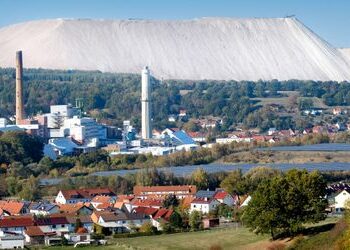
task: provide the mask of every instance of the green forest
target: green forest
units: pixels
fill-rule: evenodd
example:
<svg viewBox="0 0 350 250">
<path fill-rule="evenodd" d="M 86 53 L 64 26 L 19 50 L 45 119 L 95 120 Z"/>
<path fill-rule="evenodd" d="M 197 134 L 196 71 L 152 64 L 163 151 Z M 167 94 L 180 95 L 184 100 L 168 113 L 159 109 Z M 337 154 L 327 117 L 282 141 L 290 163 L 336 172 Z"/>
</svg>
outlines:
<svg viewBox="0 0 350 250">
<path fill-rule="evenodd" d="M 302 81 L 292 80 L 281 82 L 276 80 L 252 82 L 246 81 L 239 82 L 235 81 L 184 81 L 170 80 L 162 81 L 152 78 L 153 121 L 156 128 L 163 128 L 169 125 L 167 118 L 169 114 L 177 114 L 180 109 L 186 109 L 191 118 L 196 118 L 210 115 L 224 118 L 223 130 L 227 130 L 232 125 L 242 123 L 248 127 L 259 127 L 263 130 L 273 126 L 283 129 L 297 127 L 296 121 L 289 116 L 278 116 L 269 110 L 263 109 L 250 98 L 281 97 L 280 91 L 298 91 L 301 97 L 321 97 L 325 104 L 330 106 L 350 104 L 350 83 Z M 84 110 L 103 122 L 114 125 L 121 126 L 123 120 L 130 120 L 138 128 L 140 124 L 140 76 L 133 74 L 123 74 L 103 73 L 96 71 L 66 71 L 35 69 L 25 69 L 24 74 L 24 88 L 25 110 L 27 115 L 34 115 L 41 112 L 49 112 L 49 105 L 74 103 L 77 98 L 83 98 Z M 0 117 L 7 117 L 13 115 L 15 110 L 15 70 L 11 68 L 2 68 L 0 72 Z M 298 104 L 303 108 L 312 106 L 312 102 L 305 101 Z"/>
</svg>

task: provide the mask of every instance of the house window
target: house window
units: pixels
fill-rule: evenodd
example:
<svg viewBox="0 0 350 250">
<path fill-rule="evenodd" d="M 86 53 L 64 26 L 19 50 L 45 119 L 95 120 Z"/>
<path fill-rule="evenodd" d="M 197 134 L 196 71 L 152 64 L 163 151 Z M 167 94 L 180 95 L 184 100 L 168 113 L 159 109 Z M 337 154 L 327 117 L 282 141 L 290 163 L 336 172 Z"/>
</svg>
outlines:
<svg viewBox="0 0 350 250">
<path fill-rule="evenodd" d="M 57 225 L 52 225 L 52 229 L 53 227 L 55 230 L 56 226 Z"/>
<path fill-rule="evenodd" d="M 61 225 L 61 228 L 64 228 L 65 226 L 66 225 Z"/>
</svg>

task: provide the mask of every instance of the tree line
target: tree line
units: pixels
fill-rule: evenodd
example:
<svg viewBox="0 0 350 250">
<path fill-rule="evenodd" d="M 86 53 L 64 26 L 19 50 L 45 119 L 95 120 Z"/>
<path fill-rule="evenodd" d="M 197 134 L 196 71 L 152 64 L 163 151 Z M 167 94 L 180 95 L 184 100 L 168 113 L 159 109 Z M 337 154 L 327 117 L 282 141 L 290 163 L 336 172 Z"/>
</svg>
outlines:
<svg viewBox="0 0 350 250">
<path fill-rule="evenodd" d="M 321 97 L 327 105 L 350 105 L 350 83 L 303 81 L 294 80 L 284 81 L 260 81 L 256 82 L 244 81 L 180 81 L 172 80 L 162 81 L 152 78 L 152 92 L 153 118 L 155 127 L 160 128 L 173 125 L 169 123 L 167 119 L 169 114 L 177 114 L 180 109 L 186 109 L 190 117 L 198 117 L 210 115 L 222 117 L 225 121 L 224 130 L 235 124 L 244 122 L 248 127 L 257 126 L 263 127 L 270 126 L 269 122 L 274 122 L 275 127 L 288 128 L 294 125 L 290 121 L 290 117 L 275 116 L 271 113 L 258 115 L 261 107 L 256 105 L 250 98 L 259 97 L 280 97 L 284 95 L 279 91 L 299 91 L 303 97 Z M 101 121 L 120 126 L 123 120 L 131 120 L 136 127 L 140 127 L 140 76 L 135 74 L 125 74 L 103 73 L 96 71 L 69 71 L 34 69 L 25 69 L 24 74 L 24 99 L 26 114 L 31 115 L 41 112 L 49 112 L 49 105 L 75 103 L 76 98 L 83 98 L 84 110 L 92 114 Z M 9 116 L 14 114 L 15 108 L 15 70 L 11 68 L 0 68 L 0 116 Z"/>
</svg>

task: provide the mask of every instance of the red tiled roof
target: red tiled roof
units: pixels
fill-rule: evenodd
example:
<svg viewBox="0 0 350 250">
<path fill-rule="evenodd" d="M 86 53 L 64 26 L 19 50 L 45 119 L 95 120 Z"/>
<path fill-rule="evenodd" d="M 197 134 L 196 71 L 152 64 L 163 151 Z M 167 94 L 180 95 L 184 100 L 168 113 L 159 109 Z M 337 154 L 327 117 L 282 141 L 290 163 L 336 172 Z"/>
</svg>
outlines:
<svg viewBox="0 0 350 250">
<path fill-rule="evenodd" d="M 91 201 L 91 202 L 96 203 L 111 203 L 113 200 L 113 198 L 109 196 L 98 195 L 94 197 Z"/>
<path fill-rule="evenodd" d="M 136 207 L 138 208 L 134 208 L 133 211 L 134 213 L 141 214 L 150 215 L 154 215 L 158 210 L 157 208 L 145 207 Z"/>
<path fill-rule="evenodd" d="M 94 208 L 98 209 L 103 210 L 110 208 L 114 207 L 113 206 L 113 204 L 111 203 L 100 203 Z"/>
<path fill-rule="evenodd" d="M 117 202 L 121 202 L 130 201 L 134 199 L 136 197 L 133 195 L 118 195 L 117 200 Z"/>
<path fill-rule="evenodd" d="M 6 201 L 0 200 L 0 208 L 6 211 L 11 215 L 17 215 L 21 214 L 21 210 L 23 209 L 24 205 L 24 203 L 22 202 L 10 201 Z"/>
<path fill-rule="evenodd" d="M 217 199 L 223 199 L 228 195 L 230 195 L 225 191 L 219 191 L 215 193 L 214 198 Z"/>
<path fill-rule="evenodd" d="M 121 201 L 119 202 L 117 201 L 114 205 L 113 207 L 115 208 L 122 209 L 122 208 L 124 204 L 125 203 Z"/>
<path fill-rule="evenodd" d="M 191 203 L 194 199 L 194 197 L 188 196 L 186 197 L 185 198 L 181 200 L 182 205 L 185 207 L 189 207 Z"/>
<path fill-rule="evenodd" d="M 30 226 L 26 227 L 25 233 L 29 236 L 33 237 L 34 236 L 45 236 L 45 233 L 41 230 L 39 226 Z"/>
<path fill-rule="evenodd" d="M 65 224 L 69 224 L 69 223 L 65 216 L 54 215 L 54 216 L 47 217 L 43 218 L 37 218 L 36 220 L 36 224 L 39 225 L 56 225 Z"/>
<path fill-rule="evenodd" d="M 0 228 L 17 227 L 23 227 L 32 226 L 34 225 L 34 221 L 32 216 L 30 215 L 31 216 L 25 215 L 27 216 L 13 216 L 3 217 L 0 221 Z"/>
<path fill-rule="evenodd" d="M 84 203 L 80 202 L 73 204 L 59 204 L 59 209 L 61 213 L 76 213 L 81 209 L 85 207 L 88 208 Z"/>
<path fill-rule="evenodd" d="M 141 195 L 145 193 L 143 192 L 190 192 L 187 194 L 191 195 L 192 194 L 194 195 L 197 191 L 196 186 L 192 185 L 183 185 L 181 186 L 134 186 L 133 193 L 136 195 Z"/>
<path fill-rule="evenodd" d="M 161 218 L 167 221 L 169 221 L 171 214 L 172 216 L 173 210 L 169 209 L 162 208 L 157 211 L 157 213 L 153 216 L 153 220 L 154 219 L 156 220 Z"/>
<path fill-rule="evenodd" d="M 130 203 L 134 206 L 141 207 L 162 207 L 163 202 L 162 201 L 162 200 L 149 199 L 143 200 L 139 199 L 135 199 Z"/>
<path fill-rule="evenodd" d="M 115 196 L 115 193 L 108 188 L 90 188 L 92 189 L 87 189 L 69 190 L 61 190 L 61 191 L 63 195 L 66 199 L 74 199 L 85 198 L 90 199 L 98 195 L 106 195 Z"/>
</svg>

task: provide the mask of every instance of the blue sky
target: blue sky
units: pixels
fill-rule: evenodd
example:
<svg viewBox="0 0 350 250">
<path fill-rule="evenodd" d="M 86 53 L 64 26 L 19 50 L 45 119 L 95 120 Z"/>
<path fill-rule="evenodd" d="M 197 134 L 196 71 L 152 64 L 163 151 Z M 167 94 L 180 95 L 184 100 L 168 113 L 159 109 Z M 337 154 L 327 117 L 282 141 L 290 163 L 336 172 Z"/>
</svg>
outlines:
<svg viewBox="0 0 350 250">
<path fill-rule="evenodd" d="M 150 0 L 146 1 L 142 0 L 0 0 L 0 27 L 15 23 L 36 19 L 61 18 L 92 18 L 115 19 L 140 18 L 149 19 L 186 19 L 212 16 L 221 17 L 282 17 L 293 14 L 306 25 L 326 40 L 335 46 L 340 47 L 350 47 L 350 0 Z"/>
</svg>

